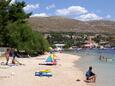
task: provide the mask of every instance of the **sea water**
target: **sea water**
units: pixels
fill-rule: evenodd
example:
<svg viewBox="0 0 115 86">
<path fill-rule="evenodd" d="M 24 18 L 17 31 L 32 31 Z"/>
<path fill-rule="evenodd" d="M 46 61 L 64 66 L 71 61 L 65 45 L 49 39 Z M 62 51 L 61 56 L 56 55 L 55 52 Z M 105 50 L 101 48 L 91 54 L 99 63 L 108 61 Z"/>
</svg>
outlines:
<svg viewBox="0 0 115 86">
<path fill-rule="evenodd" d="M 93 67 L 93 71 L 95 72 L 97 78 L 96 81 L 96 86 L 115 86 L 115 50 L 111 49 L 82 49 L 78 51 L 77 50 L 73 51 L 70 52 L 72 53 L 80 56 L 82 57 L 78 60 L 80 61 L 75 62 L 76 66 L 81 68 L 85 76 L 85 73 L 88 69 L 89 66 L 92 66 Z M 104 58 L 109 58 L 109 60 L 107 61 L 105 60 L 101 60 L 99 59 L 100 55 L 106 57 Z"/>
</svg>

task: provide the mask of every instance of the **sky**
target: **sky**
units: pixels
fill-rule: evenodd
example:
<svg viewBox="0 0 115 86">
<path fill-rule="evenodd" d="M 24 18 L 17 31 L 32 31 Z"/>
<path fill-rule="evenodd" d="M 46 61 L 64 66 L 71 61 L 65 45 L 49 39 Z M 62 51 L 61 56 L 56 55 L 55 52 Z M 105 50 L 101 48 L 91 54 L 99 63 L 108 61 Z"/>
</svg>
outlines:
<svg viewBox="0 0 115 86">
<path fill-rule="evenodd" d="M 86 21 L 89 20 L 98 20 L 102 19 L 111 20 L 115 20 L 115 8 L 114 3 L 115 5 L 115 0 L 17 0 L 18 1 L 25 1 L 27 6 L 23 8 L 25 9 L 24 10 L 28 13 L 28 12 L 32 12 L 32 16 L 31 17 L 37 16 L 40 17 L 57 16 L 62 16 L 75 19 Z M 11 4 L 12 2 L 13 4 L 16 0 L 12 0 Z"/>
</svg>

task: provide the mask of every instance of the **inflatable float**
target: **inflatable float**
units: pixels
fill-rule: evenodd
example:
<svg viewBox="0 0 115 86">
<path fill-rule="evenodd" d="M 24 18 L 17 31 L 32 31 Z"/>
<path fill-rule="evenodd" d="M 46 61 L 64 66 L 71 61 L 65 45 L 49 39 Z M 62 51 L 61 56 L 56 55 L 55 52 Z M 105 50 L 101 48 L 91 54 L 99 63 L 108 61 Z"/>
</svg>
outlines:
<svg viewBox="0 0 115 86">
<path fill-rule="evenodd" d="M 51 77 L 52 75 L 52 74 L 49 69 L 44 69 L 46 70 L 40 70 L 39 72 L 35 72 L 35 76 L 42 76 Z"/>
<path fill-rule="evenodd" d="M 35 72 L 35 76 L 41 76 L 52 77 L 53 76 L 52 73 L 44 72 Z"/>
</svg>

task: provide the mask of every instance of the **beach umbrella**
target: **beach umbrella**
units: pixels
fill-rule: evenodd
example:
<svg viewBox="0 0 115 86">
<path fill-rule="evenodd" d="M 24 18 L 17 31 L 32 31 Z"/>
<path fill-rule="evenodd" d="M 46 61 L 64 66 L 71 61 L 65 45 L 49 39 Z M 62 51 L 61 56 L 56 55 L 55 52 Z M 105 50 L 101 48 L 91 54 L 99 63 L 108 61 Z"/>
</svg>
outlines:
<svg viewBox="0 0 115 86">
<path fill-rule="evenodd" d="M 50 47 L 49 46 L 49 50 L 52 50 L 54 48 Z"/>
<path fill-rule="evenodd" d="M 46 62 L 53 62 L 53 57 L 52 59 L 51 54 L 46 60 Z"/>
<path fill-rule="evenodd" d="M 51 54 L 51 57 L 54 59 L 56 59 L 57 56 L 55 54 Z"/>
</svg>

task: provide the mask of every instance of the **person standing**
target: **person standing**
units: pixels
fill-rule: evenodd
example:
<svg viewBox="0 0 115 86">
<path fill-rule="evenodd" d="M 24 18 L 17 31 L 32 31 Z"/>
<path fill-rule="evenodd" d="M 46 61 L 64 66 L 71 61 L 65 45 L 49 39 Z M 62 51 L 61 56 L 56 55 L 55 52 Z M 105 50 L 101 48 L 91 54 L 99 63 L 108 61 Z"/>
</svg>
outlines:
<svg viewBox="0 0 115 86">
<path fill-rule="evenodd" d="M 8 65 L 10 54 L 10 49 L 6 49 L 5 55 L 6 61 L 6 65 Z"/>
<path fill-rule="evenodd" d="M 17 55 L 17 51 L 13 48 L 11 49 L 12 57 L 12 64 L 15 64 L 15 58 Z"/>
</svg>

